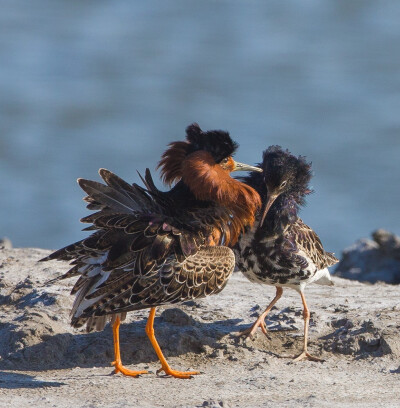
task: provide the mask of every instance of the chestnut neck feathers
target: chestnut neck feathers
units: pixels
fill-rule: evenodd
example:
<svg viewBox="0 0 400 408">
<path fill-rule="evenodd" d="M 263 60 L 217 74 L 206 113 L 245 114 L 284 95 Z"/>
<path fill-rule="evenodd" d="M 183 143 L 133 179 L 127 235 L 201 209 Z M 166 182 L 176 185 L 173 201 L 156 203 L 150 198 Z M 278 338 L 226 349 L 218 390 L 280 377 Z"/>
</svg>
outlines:
<svg viewBox="0 0 400 408">
<path fill-rule="evenodd" d="M 230 138 L 229 133 L 221 130 L 215 130 L 203 132 L 196 122 L 186 128 L 186 137 L 187 141 L 179 141 L 170 143 L 168 148 L 163 154 L 158 166 L 161 170 L 161 176 L 166 184 L 171 185 L 181 179 L 183 175 L 182 166 L 183 161 L 192 153 L 200 151 L 205 151 L 209 153 L 216 164 L 221 162 L 225 158 L 232 156 L 239 146 Z"/>
<path fill-rule="evenodd" d="M 237 240 L 244 227 L 254 223 L 255 213 L 261 204 L 260 196 L 253 188 L 231 177 L 230 173 L 234 168 L 234 161 L 230 158 L 237 148 L 237 144 L 230 138 L 229 133 L 217 130 L 202 132 L 197 124 L 193 124 L 186 129 L 187 141 L 173 142 L 163 155 L 159 165 L 164 182 L 170 185 L 177 182 L 185 184 L 197 200 L 204 202 L 213 202 L 227 209 L 231 214 L 229 224 L 224 226 L 224 245 L 233 245 Z"/>
</svg>

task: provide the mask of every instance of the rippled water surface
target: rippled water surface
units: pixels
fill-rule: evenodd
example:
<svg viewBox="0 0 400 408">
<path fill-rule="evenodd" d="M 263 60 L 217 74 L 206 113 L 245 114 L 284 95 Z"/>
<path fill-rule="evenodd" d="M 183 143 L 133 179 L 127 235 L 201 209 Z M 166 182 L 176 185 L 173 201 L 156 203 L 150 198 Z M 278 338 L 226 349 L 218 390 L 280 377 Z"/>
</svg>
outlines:
<svg viewBox="0 0 400 408">
<path fill-rule="evenodd" d="M 369 235 L 372 230 L 381 226 L 400 234 L 400 23 L 400 2 L 396 1 L 249 1 L 150 1 L 146 2 L 106 1 L 36 1 L 4 0 L 0 17 L 0 236 L 8 236 L 15 246 L 59 247 L 84 237 L 78 219 L 88 213 L 81 199 L 83 195 L 75 181 L 77 177 L 97 179 L 97 168 L 106 167 L 132 182 L 140 182 L 136 170 L 154 169 L 167 143 L 184 137 L 184 128 L 195 120 L 205 129 L 220 128 L 228 130 L 241 146 L 236 156 L 239 161 L 254 163 L 260 160 L 263 149 L 272 144 L 279 144 L 312 160 L 315 173 L 313 184 L 315 190 L 302 214 L 303 219 L 319 233 L 327 249 L 338 252 L 359 237 Z"/>
</svg>

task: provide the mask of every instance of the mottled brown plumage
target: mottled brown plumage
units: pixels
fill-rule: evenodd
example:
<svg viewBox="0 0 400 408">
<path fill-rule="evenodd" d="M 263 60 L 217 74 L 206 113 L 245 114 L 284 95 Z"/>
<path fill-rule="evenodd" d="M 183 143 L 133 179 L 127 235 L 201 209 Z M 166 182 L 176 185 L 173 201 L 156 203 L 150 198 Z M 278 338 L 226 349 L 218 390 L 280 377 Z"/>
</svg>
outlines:
<svg viewBox="0 0 400 408">
<path fill-rule="evenodd" d="M 333 253 L 324 250 L 321 240 L 312 228 L 307 225 L 298 217 L 294 222 L 288 225 L 287 234 L 288 236 L 292 236 L 295 243 L 299 250 L 304 252 L 310 259 L 317 269 L 317 270 L 321 270 L 336 264 L 338 260 Z"/>
<path fill-rule="evenodd" d="M 101 330 L 110 318 L 114 322 L 114 339 L 118 339 L 119 321 L 130 311 L 148 308 L 152 309 L 149 320 L 148 334 L 165 371 L 169 374 L 186 379 L 190 374 L 175 372 L 169 368 L 156 342 L 152 327 L 155 306 L 177 303 L 217 293 L 222 290 L 233 270 L 235 261 L 232 249 L 220 245 L 234 242 L 243 229 L 254 221 L 254 214 L 261 202 L 259 196 L 251 187 L 230 177 L 230 172 L 236 170 L 259 170 L 236 162 L 231 157 L 237 147 L 227 132 L 219 131 L 202 132 L 198 125 L 194 124 L 187 129 L 187 141 L 172 143 L 160 162 L 161 173 L 166 183 L 176 183 L 170 191 L 162 192 L 157 189 L 148 170 L 143 180 L 145 188 L 127 183 L 108 170 L 101 169 L 99 173 L 105 184 L 83 179 L 78 180 L 80 186 L 88 194 L 84 199 L 88 208 L 96 212 L 82 219 L 81 222 L 92 224 L 86 229 L 94 232 L 87 238 L 59 250 L 44 259 L 70 260 L 72 267 L 61 279 L 79 275 L 71 293 L 76 296 L 72 311 L 71 325 L 78 328 L 86 323 L 88 331 Z M 120 363 L 119 350 L 116 346 L 116 371 L 129 373 Z"/>
</svg>

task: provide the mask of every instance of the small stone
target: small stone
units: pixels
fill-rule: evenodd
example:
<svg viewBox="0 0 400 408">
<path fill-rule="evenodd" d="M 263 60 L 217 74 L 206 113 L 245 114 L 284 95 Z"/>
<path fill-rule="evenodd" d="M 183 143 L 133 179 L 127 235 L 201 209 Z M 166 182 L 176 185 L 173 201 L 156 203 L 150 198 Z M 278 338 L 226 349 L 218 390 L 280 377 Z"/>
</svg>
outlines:
<svg viewBox="0 0 400 408">
<path fill-rule="evenodd" d="M 224 357 L 224 353 L 223 350 L 219 349 L 215 349 L 210 355 L 210 357 L 216 358 L 220 359 Z"/>
<path fill-rule="evenodd" d="M 13 247 L 11 240 L 6 237 L 0 239 L 0 250 L 5 249 L 12 249 Z"/>
<path fill-rule="evenodd" d="M 400 357 L 400 346 L 397 335 L 392 335 L 384 333 L 383 332 L 380 342 L 383 354 L 387 355 L 390 354 L 396 357 Z"/>
</svg>

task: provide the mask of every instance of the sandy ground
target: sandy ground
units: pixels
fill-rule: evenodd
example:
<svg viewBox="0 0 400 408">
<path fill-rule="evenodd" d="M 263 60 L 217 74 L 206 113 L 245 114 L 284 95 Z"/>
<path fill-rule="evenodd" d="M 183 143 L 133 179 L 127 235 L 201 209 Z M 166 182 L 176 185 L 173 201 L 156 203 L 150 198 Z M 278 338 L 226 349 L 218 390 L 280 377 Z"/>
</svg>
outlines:
<svg viewBox="0 0 400 408">
<path fill-rule="evenodd" d="M 126 322 L 121 326 L 122 360 L 131 369 L 146 369 L 151 372 L 136 379 L 115 375 L 110 364 L 113 358 L 112 338 L 110 326 L 100 333 L 87 334 L 69 327 L 69 312 L 73 298 L 69 296 L 72 280 L 46 286 L 45 282 L 66 270 L 67 265 L 59 262 L 36 263 L 50 251 L 38 249 L 9 249 L 0 251 L 0 406 L 23 407 L 30 405 L 38 407 L 295 407 L 400 407 L 400 347 L 399 286 L 378 283 L 373 285 L 335 278 L 335 287 L 309 286 L 306 293 L 312 316 L 309 348 L 312 353 L 325 359 L 323 363 L 305 361 L 297 363 L 282 357 L 297 354 L 301 347 L 303 327 L 300 296 L 295 292 L 287 289 L 270 316 L 268 337 L 259 332 L 254 340 L 239 338 L 236 333 L 248 326 L 274 295 L 274 288 L 252 284 L 239 274 L 235 274 L 224 291 L 219 295 L 176 307 L 159 307 L 155 324 L 156 335 L 172 367 L 181 370 L 198 369 L 203 373 L 187 381 L 155 375 L 159 364 L 144 331 L 147 311 L 130 313 Z"/>
</svg>

